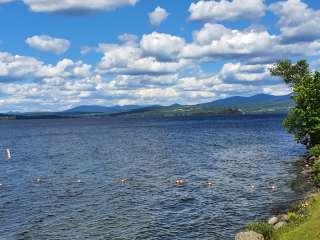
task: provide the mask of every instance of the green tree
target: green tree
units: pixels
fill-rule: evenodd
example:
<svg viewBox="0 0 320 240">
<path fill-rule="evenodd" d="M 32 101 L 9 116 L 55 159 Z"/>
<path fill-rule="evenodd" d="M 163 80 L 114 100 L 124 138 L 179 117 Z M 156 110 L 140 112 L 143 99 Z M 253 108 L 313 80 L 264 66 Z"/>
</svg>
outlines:
<svg viewBox="0 0 320 240">
<path fill-rule="evenodd" d="M 308 63 L 304 60 L 298 61 L 297 63 L 293 63 L 289 60 L 282 60 L 274 64 L 270 71 L 272 75 L 280 77 L 292 88 L 293 94 L 292 98 L 294 99 L 296 105 L 289 113 L 287 118 L 285 119 L 284 124 L 288 131 L 293 134 L 298 141 L 305 144 L 308 148 L 320 143 L 320 72 L 316 71 L 314 72 L 310 71 Z"/>
</svg>

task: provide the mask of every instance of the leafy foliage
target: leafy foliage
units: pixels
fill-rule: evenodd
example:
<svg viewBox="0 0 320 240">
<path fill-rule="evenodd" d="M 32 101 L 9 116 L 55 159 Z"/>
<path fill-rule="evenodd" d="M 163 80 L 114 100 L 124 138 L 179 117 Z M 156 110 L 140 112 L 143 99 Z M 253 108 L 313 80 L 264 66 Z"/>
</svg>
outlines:
<svg viewBox="0 0 320 240">
<path fill-rule="evenodd" d="M 246 229 L 249 231 L 253 231 L 261 234 L 264 236 L 265 240 L 276 240 L 278 239 L 276 233 L 275 228 L 274 230 L 273 225 L 263 222 L 255 222 L 246 226 Z"/>
<path fill-rule="evenodd" d="M 289 113 L 287 118 L 284 122 L 284 124 L 290 133 L 294 134 L 295 138 L 300 142 L 310 147 L 320 143 L 320 72 L 311 72 L 307 63 L 305 60 L 298 61 L 295 65 L 288 60 L 283 60 L 276 63 L 270 70 L 272 75 L 281 77 L 293 89 L 293 98 L 296 104 L 296 105 Z"/>
<path fill-rule="evenodd" d="M 320 156 L 320 144 L 319 144 L 315 145 L 315 146 L 311 148 L 309 152 L 310 152 L 310 155 L 314 156 L 319 158 Z"/>
<path fill-rule="evenodd" d="M 313 179 L 314 179 L 315 184 L 320 185 L 320 159 L 317 159 L 313 167 L 314 173 Z"/>
</svg>

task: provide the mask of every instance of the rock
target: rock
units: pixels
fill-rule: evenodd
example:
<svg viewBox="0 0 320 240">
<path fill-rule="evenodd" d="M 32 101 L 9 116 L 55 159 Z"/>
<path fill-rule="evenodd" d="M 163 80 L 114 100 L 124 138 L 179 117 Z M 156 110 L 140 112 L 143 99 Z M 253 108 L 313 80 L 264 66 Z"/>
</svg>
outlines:
<svg viewBox="0 0 320 240">
<path fill-rule="evenodd" d="M 236 235 L 235 240 L 264 240 L 264 239 L 263 235 L 257 233 L 252 231 L 247 231 L 249 232 L 241 232 Z"/>
<path fill-rule="evenodd" d="M 289 216 L 287 214 L 283 214 L 279 216 L 278 217 L 280 221 L 283 221 L 288 222 L 289 220 Z"/>
<path fill-rule="evenodd" d="M 309 175 L 313 173 L 314 172 L 313 169 L 306 169 L 301 172 L 303 175 Z"/>
<path fill-rule="evenodd" d="M 314 156 L 312 156 L 307 159 L 312 162 L 316 160 L 317 158 Z"/>
<path fill-rule="evenodd" d="M 268 224 L 275 225 L 277 222 L 278 224 L 279 219 L 276 217 L 272 217 L 268 220 Z"/>
<path fill-rule="evenodd" d="M 276 230 L 282 227 L 288 223 L 284 221 L 282 221 L 278 222 L 278 223 L 274 225 L 274 227 Z"/>
</svg>

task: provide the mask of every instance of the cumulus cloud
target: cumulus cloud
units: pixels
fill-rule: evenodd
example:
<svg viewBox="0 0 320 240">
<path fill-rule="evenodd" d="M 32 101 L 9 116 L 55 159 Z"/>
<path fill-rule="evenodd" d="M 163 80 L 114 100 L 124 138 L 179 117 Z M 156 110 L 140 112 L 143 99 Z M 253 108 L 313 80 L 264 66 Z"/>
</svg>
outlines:
<svg viewBox="0 0 320 240">
<path fill-rule="evenodd" d="M 113 10 L 120 7 L 127 6 L 132 6 L 136 4 L 139 0 L 89 0 L 91 1 L 83 0 L 54 0 L 56 1 L 48 0 L 23 0 L 24 3 L 29 6 L 30 9 L 35 12 L 39 12 L 62 13 L 85 13 L 93 11 L 106 10 Z"/>
<path fill-rule="evenodd" d="M 228 83 L 243 83 L 243 84 L 255 82 L 255 84 L 258 84 L 258 81 L 265 85 L 268 81 L 272 81 L 275 79 L 270 76 L 269 69 L 272 66 L 269 64 L 243 64 L 239 62 L 235 63 L 225 63 L 220 71 L 219 76 L 222 80 L 223 82 Z"/>
<path fill-rule="evenodd" d="M 193 42 L 186 44 L 181 53 L 180 57 L 210 62 L 214 61 L 225 60 L 234 61 L 235 59 L 246 62 L 259 63 L 271 63 L 279 59 L 291 57 L 297 57 L 319 55 L 320 48 L 320 41 L 318 40 L 312 42 L 288 43 L 283 42 L 281 36 L 269 33 L 269 32 L 263 29 L 255 28 L 250 28 L 242 30 L 234 29 L 230 29 L 220 24 L 206 23 L 203 28 L 193 33 Z"/>
<path fill-rule="evenodd" d="M 159 26 L 162 22 L 166 20 L 169 15 L 169 13 L 164 9 L 158 6 L 159 7 L 156 7 L 154 11 L 150 13 L 149 14 L 149 19 L 151 24 L 157 26 Z"/>
<path fill-rule="evenodd" d="M 289 42 L 312 41 L 318 39 L 320 36 L 320 30 L 319 26 L 320 18 L 320 10 L 317 11 L 310 8 L 305 3 L 300 0 L 288 0 L 274 3 L 270 5 L 269 9 L 278 16 L 281 18 L 278 23 L 282 36 L 284 42 Z"/>
<path fill-rule="evenodd" d="M 123 34 L 122 34 L 118 36 L 118 40 L 126 45 L 128 45 L 135 46 L 137 44 L 138 38 L 136 35 L 132 34 L 125 33 Z"/>
<path fill-rule="evenodd" d="M 195 3 L 192 3 L 189 8 L 190 16 L 190 20 L 199 20 L 222 21 L 226 21 L 240 19 L 255 19 L 264 16 L 265 12 L 265 6 L 263 0 L 234 0 L 230 1 L 228 0 L 224 0 L 218 1 L 214 0 L 206 1 L 202 0 Z"/>
<path fill-rule="evenodd" d="M 64 59 L 58 62 L 56 65 L 46 64 L 39 60 L 32 57 L 27 56 L 13 55 L 9 53 L 5 52 L 0 52 L 0 82 L 2 78 L 2 80 L 7 82 L 16 81 L 23 81 L 28 79 L 34 80 L 48 78 L 56 77 L 67 78 L 76 78 L 89 76 L 91 69 L 91 65 L 85 64 L 80 61 L 76 62 L 69 59 Z"/>
<path fill-rule="evenodd" d="M 176 59 L 185 45 L 185 41 L 183 38 L 175 36 L 168 34 L 166 34 L 155 32 L 152 33 L 143 35 L 140 44 L 141 49 L 148 55 L 154 56 L 160 59 Z"/>
<path fill-rule="evenodd" d="M 252 29 L 243 31 L 235 29 L 226 29 L 223 25 L 206 23 L 201 30 L 194 33 L 194 42 L 186 45 L 182 52 L 182 56 L 189 58 L 203 58 L 207 57 L 218 60 L 222 58 L 227 59 L 239 57 L 249 57 L 261 55 L 266 55 L 272 49 L 277 40 L 277 36 L 269 34 L 267 31 L 263 31 Z"/>
<path fill-rule="evenodd" d="M 137 75 L 159 75 L 175 73 L 191 64 L 191 60 L 184 59 L 178 57 L 185 44 L 184 39 L 172 35 L 153 32 L 152 34 L 144 34 L 139 44 L 128 44 L 125 42 L 122 44 L 99 44 L 97 50 L 103 53 L 104 55 L 98 66 L 98 72 L 102 74 L 114 74 Z"/>
<path fill-rule="evenodd" d="M 47 35 L 41 35 L 39 36 L 38 35 L 27 38 L 25 42 L 31 47 L 44 52 L 49 52 L 57 54 L 61 54 L 65 52 L 69 49 L 70 45 L 70 41 L 66 40 L 67 39 L 55 38 L 51 37 Z"/>
<path fill-rule="evenodd" d="M 0 0 L 0 4 L 5 3 L 7 3 L 15 1 L 16 0 Z"/>
<path fill-rule="evenodd" d="M 120 45 L 109 49 L 106 51 L 98 66 L 98 72 L 102 74 L 114 74 L 137 75 L 156 75 L 169 74 L 174 73 L 183 68 L 187 66 L 188 62 L 187 60 L 181 59 L 177 61 L 163 62 L 158 61 L 155 56 L 143 56 L 143 51 L 139 48 L 130 46 Z"/>
</svg>

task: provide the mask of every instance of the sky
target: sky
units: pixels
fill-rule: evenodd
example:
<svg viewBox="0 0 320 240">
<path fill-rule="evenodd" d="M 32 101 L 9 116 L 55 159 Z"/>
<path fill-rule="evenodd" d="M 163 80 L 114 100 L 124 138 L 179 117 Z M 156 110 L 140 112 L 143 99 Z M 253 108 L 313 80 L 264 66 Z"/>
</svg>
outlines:
<svg viewBox="0 0 320 240">
<path fill-rule="evenodd" d="M 292 60 L 307 59 L 313 71 L 320 68 L 320 0 L 148 0 L 0 0 L 0 112 L 17 111 L 23 112 L 38 111 L 58 111 L 81 105 L 97 105 L 110 106 L 114 105 L 191 104 L 203 103 L 231 96 L 249 96 L 261 93 L 280 95 L 289 94 L 290 90 L 280 79 L 270 76 L 269 69 L 277 60 L 286 58 Z"/>
</svg>

